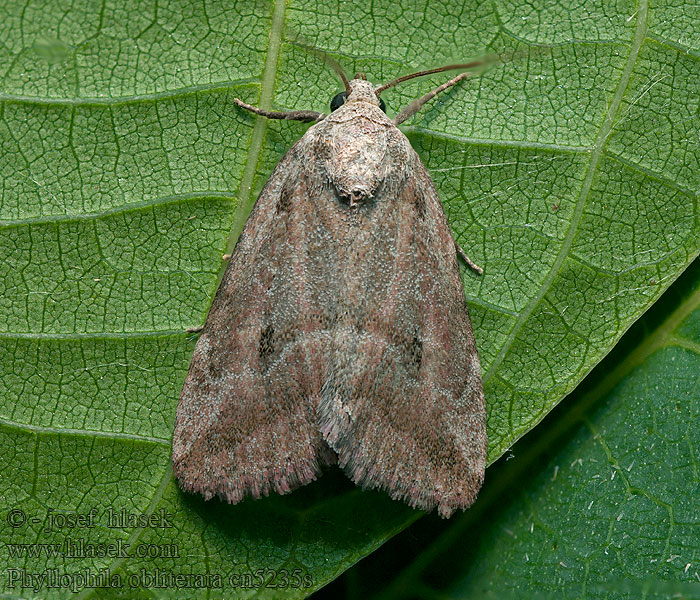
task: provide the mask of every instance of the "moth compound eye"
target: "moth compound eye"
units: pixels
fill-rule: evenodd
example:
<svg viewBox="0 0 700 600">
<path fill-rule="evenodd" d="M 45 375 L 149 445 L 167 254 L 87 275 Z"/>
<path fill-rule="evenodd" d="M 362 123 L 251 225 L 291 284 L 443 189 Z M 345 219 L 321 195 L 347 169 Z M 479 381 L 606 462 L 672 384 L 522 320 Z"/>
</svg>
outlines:
<svg viewBox="0 0 700 600">
<path fill-rule="evenodd" d="M 341 92 L 332 98 L 330 105 L 331 111 L 332 112 L 334 111 L 344 104 L 347 96 L 345 92 Z"/>
<path fill-rule="evenodd" d="M 386 113 L 386 106 L 382 98 L 380 96 L 379 101 L 379 106 L 381 110 L 385 113 Z"/>
</svg>

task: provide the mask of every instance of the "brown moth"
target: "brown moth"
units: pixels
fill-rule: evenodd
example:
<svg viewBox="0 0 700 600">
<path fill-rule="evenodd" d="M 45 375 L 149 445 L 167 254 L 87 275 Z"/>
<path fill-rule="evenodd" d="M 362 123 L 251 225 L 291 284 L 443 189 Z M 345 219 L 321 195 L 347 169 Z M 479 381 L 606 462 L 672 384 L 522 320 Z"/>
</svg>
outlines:
<svg viewBox="0 0 700 600">
<path fill-rule="evenodd" d="M 415 73 L 376 88 L 358 74 L 351 82 L 338 69 L 346 90 L 334 98 L 329 116 L 310 111 L 275 112 L 258 109 L 235 99 L 238 105 L 264 117 L 318 122 L 285 154 L 264 187 L 238 241 L 199 337 L 178 405 L 173 442 L 173 469 L 181 489 L 237 503 L 249 495 L 257 498 L 273 491 L 282 494 L 315 480 L 324 466 L 337 463 L 354 482 L 366 488 L 378 488 L 414 507 L 429 511 L 436 507 L 443 518 L 473 503 L 484 477 L 487 442 L 485 407 L 479 362 L 456 255 L 456 245 L 429 173 L 397 125 L 418 111 L 425 102 L 469 75 L 466 71 L 408 105 L 392 121 L 383 111 L 379 93 L 409 78 L 450 69 L 474 67 L 484 61 Z"/>
</svg>

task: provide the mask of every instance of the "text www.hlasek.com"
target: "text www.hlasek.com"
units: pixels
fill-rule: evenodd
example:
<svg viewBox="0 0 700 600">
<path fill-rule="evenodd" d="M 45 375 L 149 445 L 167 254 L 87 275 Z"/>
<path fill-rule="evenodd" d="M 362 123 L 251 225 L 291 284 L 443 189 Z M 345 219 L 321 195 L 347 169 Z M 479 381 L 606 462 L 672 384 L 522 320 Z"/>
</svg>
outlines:
<svg viewBox="0 0 700 600">
<path fill-rule="evenodd" d="M 127 558 L 131 557 L 146 558 L 176 558 L 180 556 L 178 544 L 163 544 L 141 543 L 136 545 L 132 548 L 130 544 L 120 540 L 108 543 L 92 543 L 80 538 L 72 538 L 68 537 L 59 543 L 30 543 L 6 544 L 10 558 L 102 558 Z"/>
</svg>

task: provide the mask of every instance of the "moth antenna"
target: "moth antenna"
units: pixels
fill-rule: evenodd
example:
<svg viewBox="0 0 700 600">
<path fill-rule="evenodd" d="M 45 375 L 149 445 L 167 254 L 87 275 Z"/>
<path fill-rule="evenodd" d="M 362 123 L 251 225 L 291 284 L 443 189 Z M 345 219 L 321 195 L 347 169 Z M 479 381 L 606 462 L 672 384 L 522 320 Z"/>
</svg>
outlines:
<svg viewBox="0 0 700 600">
<path fill-rule="evenodd" d="M 330 67 L 336 72 L 343 83 L 347 95 L 351 94 L 350 93 L 350 88 L 349 81 L 347 77 L 343 71 L 339 63 L 330 57 L 328 56 L 326 59 Z"/>
<path fill-rule="evenodd" d="M 341 80 L 345 88 L 346 94 L 350 95 L 350 88 L 349 81 L 342 68 L 337 61 L 324 51 L 309 44 L 299 41 L 298 34 L 292 43 L 306 50 L 315 55 L 319 58 L 326 64 L 334 70 Z"/>
<path fill-rule="evenodd" d="M 450 70 L 469 69 L 497 62 L 502 58 L 496 55 L 492 55 L 467 63 L 447 65 L 446 66 L 405 75 L 375 88 L 375 93 L 378 97 L 385 90 L 405 81 L 415 78 L 423 76 Z"/>
</svg>

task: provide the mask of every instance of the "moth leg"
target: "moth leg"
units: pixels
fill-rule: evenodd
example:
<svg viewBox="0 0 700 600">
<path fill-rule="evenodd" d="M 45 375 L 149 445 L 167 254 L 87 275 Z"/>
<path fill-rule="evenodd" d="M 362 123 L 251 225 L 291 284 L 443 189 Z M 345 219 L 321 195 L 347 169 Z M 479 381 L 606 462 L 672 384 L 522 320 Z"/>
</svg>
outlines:
<svg viewBox="0 0 700 600">
<path fill-rule="evenodd" d="M 322 120 L 325 116 L 324 114 L 313 111 L 270 111 L 253 106 L 246 103 L 237 98 L 234 98 L 234 102 L 239 106 L 254 113 L 271 119 L 292 120 L 296 120 L 304 122 L 312 122 Z"/>
<path fill-rule="evenodd" d="M 426 102 L 430 101 L 433 98 L 439 93 L 452 86 L 473 74 L 469 72 L 464 72 L 443 84 L 437 87 L 423 96 L 412 101 L 399 112 L 394 119 L 393 123 L 397 126 L 418 112 Z"/>
<path fill-rule="evenodd" d="M 483 273 L 483 269 L 471 260 L 465 252 L 457 242 L 456 239 L 454 242 L 456 250 L 458 254 L 470 268 L 480 275 L 484 274 Z"/>
<path fill-rule="evenodd" d="M 202 326 L 191 328 L 186 329 L 186 333 L 191 334 L 197 334 L 201 332 L 203 330 L 204 326 L 202 324 Z"/>
</svg>

